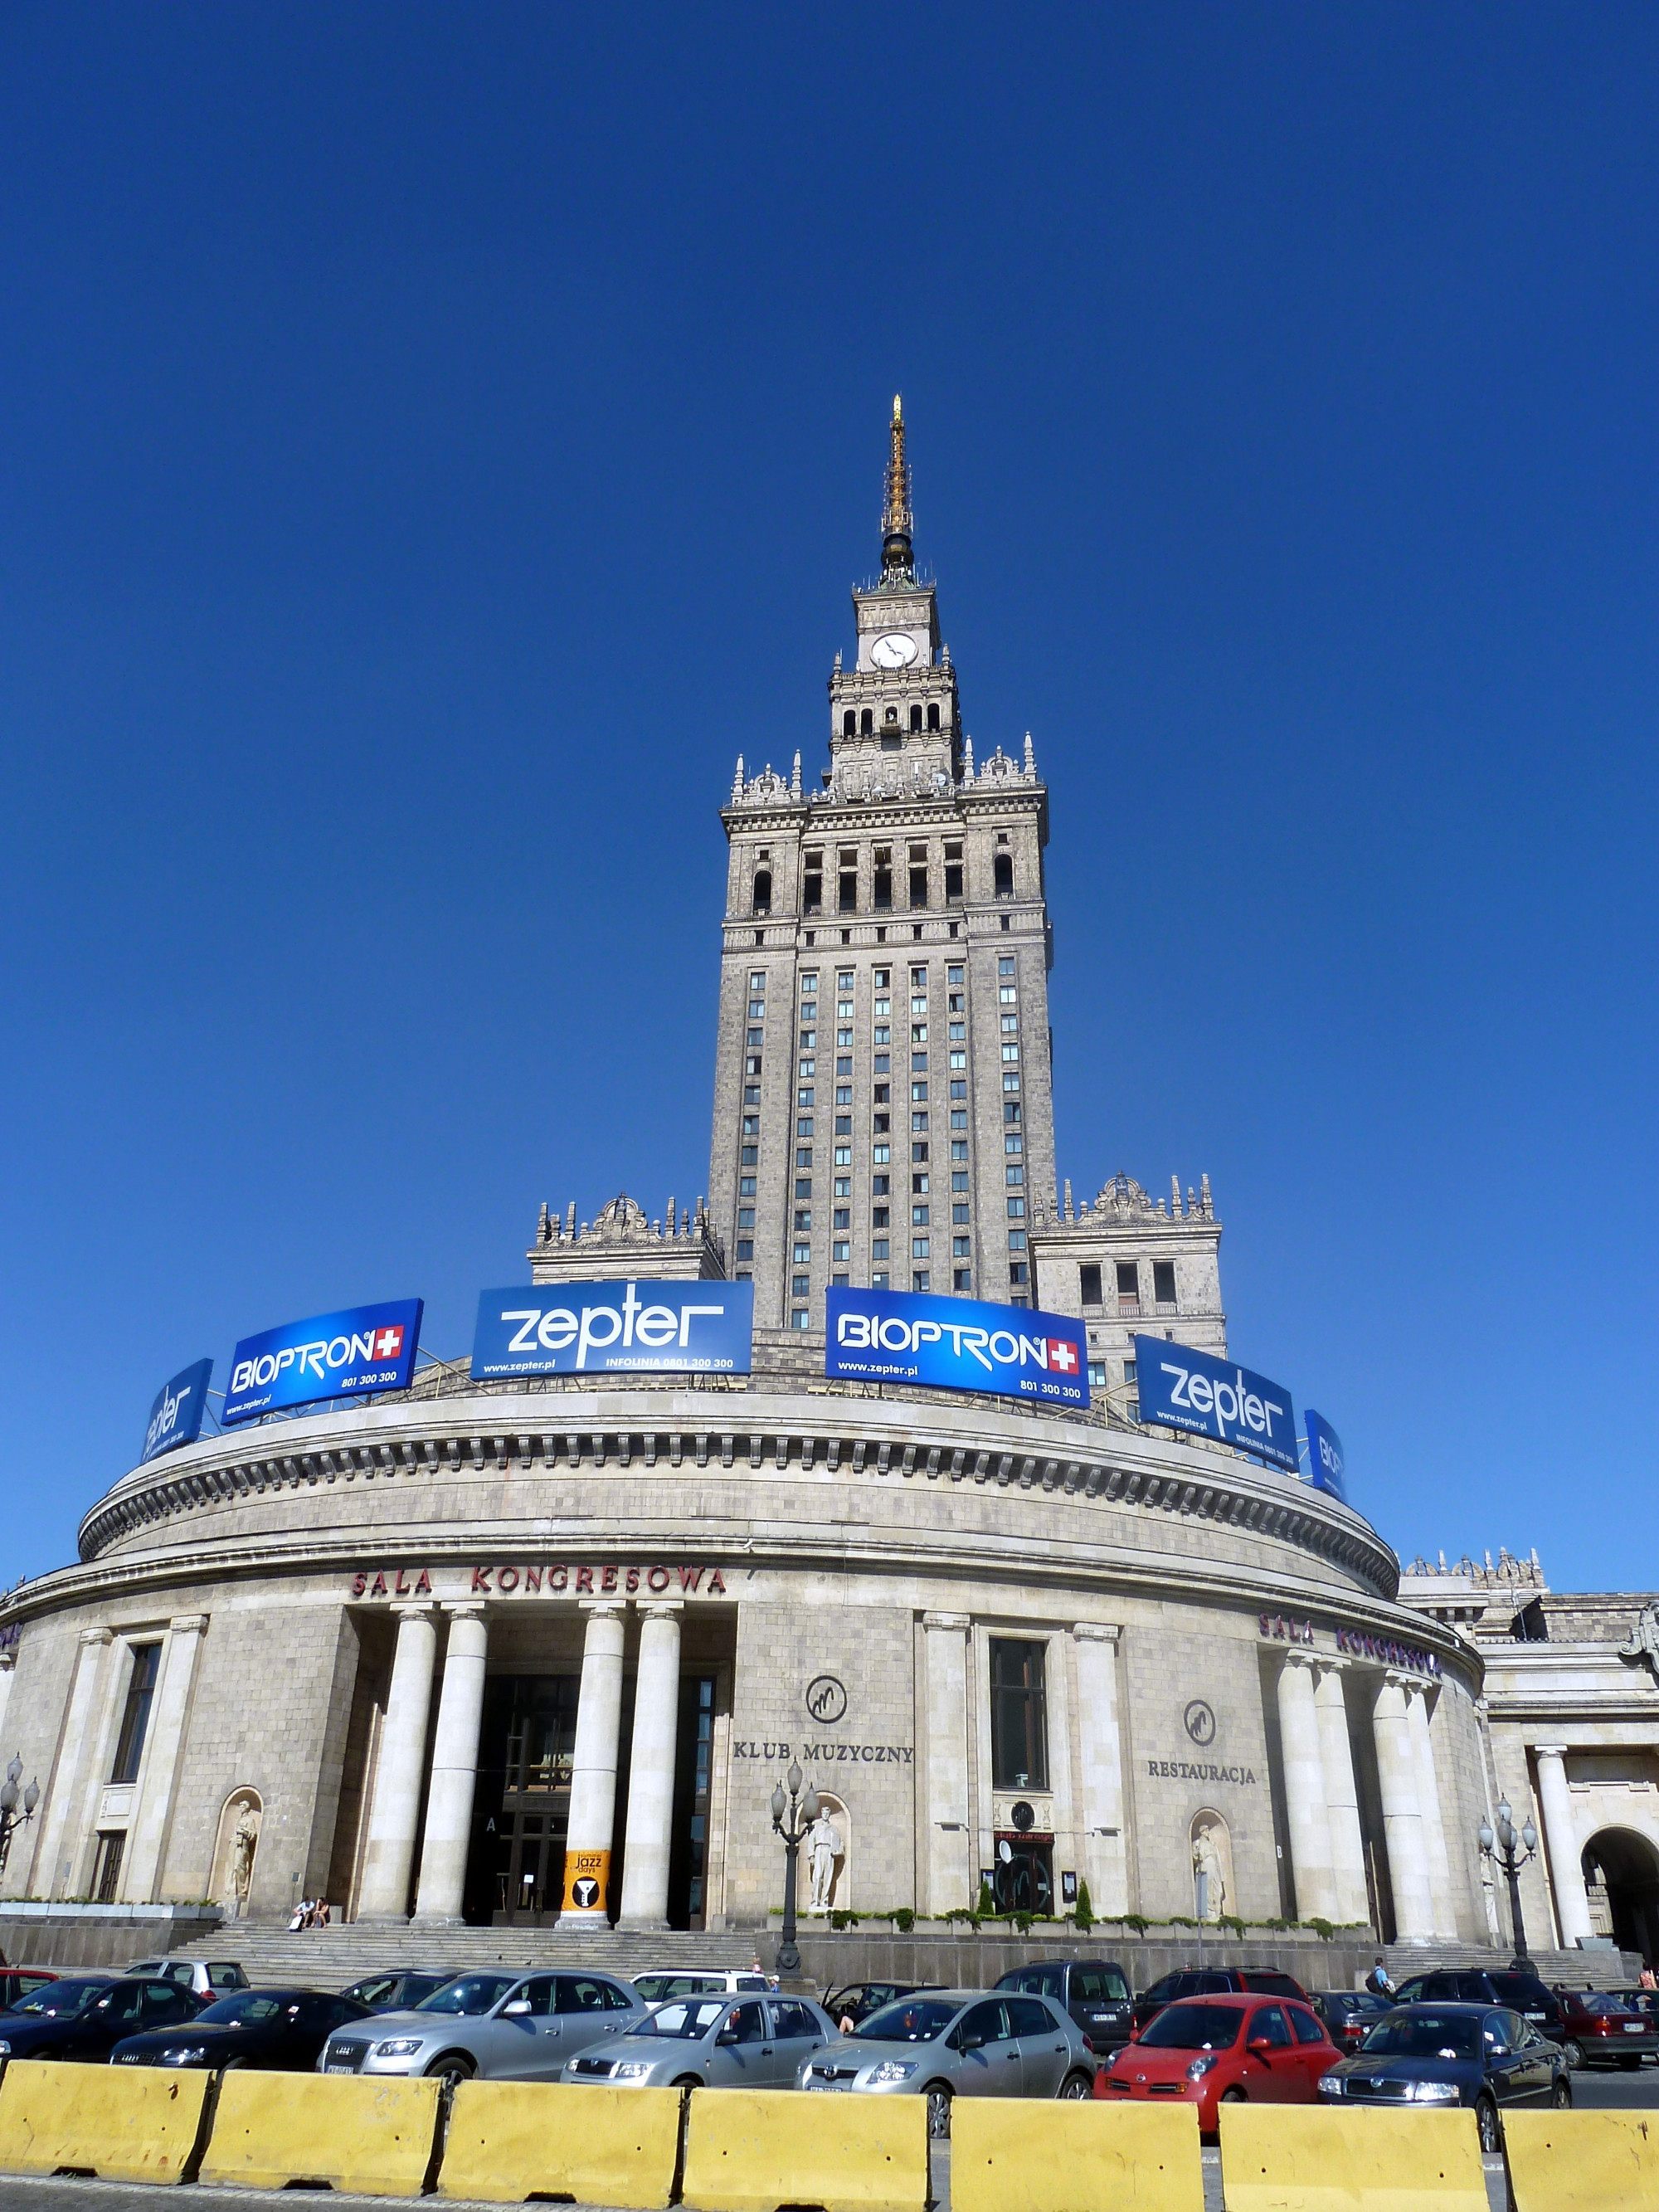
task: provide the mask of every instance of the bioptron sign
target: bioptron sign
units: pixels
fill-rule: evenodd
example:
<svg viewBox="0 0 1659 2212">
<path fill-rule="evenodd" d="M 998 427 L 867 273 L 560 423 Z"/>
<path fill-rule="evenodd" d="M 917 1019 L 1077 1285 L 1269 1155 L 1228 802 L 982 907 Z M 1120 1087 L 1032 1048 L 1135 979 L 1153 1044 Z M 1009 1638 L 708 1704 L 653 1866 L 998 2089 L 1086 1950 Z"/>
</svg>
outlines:
<svg viewBox="0 0 1659 2212">
<path fill-rule="evenodd" d="M 1090 1404 L 1085 1325 L 1073 1317 L 951 1297 L 831 1287 L 826 1299 L 826 1376 L 868 1380 L 905 1382 L 932 1387 L 1012 1396 L 1085 1407 Z"/>
<path fill-rule="evenodd" d="M 290 1323 L 238 1342 L 222 1417 L 227 1425 L 248 1420 L 275 1409 L 409 1387 L 424 1305 L 417 1299 L 364 1306 Z"/>
</svg>

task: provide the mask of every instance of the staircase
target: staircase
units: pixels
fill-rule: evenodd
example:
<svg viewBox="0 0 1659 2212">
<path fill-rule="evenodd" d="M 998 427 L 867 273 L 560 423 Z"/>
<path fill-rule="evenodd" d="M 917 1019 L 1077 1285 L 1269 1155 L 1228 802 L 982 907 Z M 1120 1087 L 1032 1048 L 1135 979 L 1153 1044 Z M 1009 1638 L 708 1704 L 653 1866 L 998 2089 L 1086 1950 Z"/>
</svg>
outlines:
<svg viewBox="0 0 1659 2212">
<path fill-rule="evenodd" d="M 682 1932 L 619 1932 L 605 1928 L 561 1931 L 550 1927 L 467 1927 L 429 1931 L 351 1923 L 301 1932 L 254 1923 L 231 1923 L 211 1936 L 181 1946 L 177 1955 L 186 1958 L 238 1960 L 254 1985 L 295 1984 L 337 1990 L 369 1973 L 397 1970 L 462 1972 L 503 1967 L 523 1971 L 554 1967 L 592 1967 L 623 1976 L 655 1968 L 749 1967 L 757 1954 L 752 1936 Z"/>
</svg>

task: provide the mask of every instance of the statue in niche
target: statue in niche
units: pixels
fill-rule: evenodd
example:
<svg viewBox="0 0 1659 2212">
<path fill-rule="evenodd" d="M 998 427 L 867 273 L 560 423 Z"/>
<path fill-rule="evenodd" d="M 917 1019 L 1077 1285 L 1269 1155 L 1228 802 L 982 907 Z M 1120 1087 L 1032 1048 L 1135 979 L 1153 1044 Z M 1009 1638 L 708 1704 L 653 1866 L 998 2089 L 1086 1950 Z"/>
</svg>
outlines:
<svg viewBox="0 0 1659 2212">
<path fill-rule="evenodd" d="M 1202 1922 L 1217 1922 L 1227 1908 L 1227 1895 L 1222 1859 L 1213 1832 L 1208 1826 L 1200 1827 L 1193 1838 L 1192 1855 L 1197 1917 Z"/>
<path fill-rule="evenodd" d="M 829 1912 L 836 1861 L 843 1855 L 844 1846 L 842 1835 L 828 1815 L 822 1812 L 807 1833 L 811 1887 L 811 1911 L 816 1914 Z"/>
<path fill-rule="evenodd" d="M 244 1808 L 234 1834 L 232 1847 L 232 1876 L 238 1917 L 246 1911 L 259 1833 L 260 1814 L 257 1808 L 250 1805 Z"/>
</svg>

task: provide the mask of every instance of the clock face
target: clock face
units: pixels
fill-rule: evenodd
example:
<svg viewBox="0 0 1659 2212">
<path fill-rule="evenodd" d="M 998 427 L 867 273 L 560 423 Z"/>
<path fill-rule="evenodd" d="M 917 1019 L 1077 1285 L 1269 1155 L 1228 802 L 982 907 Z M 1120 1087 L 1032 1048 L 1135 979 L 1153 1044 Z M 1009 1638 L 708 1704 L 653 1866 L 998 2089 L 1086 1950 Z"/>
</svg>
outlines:
<svg viewBox="0 0 1659 2212">
<path fill-rule="evenodd" d="M 913 638 L 900 633 L 889 633 L 877 638 L 871 649 L 872 660 L 878 666 L 893 670 L 906 666 L 916 658 L 918 648 Z"/>
</svg>

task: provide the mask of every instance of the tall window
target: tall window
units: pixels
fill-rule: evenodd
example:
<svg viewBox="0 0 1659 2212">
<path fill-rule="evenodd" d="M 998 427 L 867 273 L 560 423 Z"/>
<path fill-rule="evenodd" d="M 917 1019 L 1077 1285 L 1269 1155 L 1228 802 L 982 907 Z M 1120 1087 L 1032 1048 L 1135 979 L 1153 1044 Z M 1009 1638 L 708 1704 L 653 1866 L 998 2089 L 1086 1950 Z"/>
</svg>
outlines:
<svg viewBox="0 0 1659 2212">
<path fill-rule="evenodd" d="M 1000 1789 L 1048 1790 L 1044 1644 L 993 1638 L 990 1648 L 993 1786 Z"/>
<path fill-rule="evenodd" d="M 111 1780 L 112 1784 L 130 1784 L 137 1781 L 159 1669 L 160 1644 L 136 1645 L 132 1656 L 132 1667 Z"/>
</svg>

